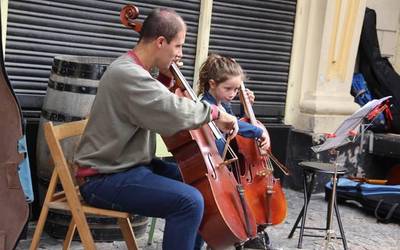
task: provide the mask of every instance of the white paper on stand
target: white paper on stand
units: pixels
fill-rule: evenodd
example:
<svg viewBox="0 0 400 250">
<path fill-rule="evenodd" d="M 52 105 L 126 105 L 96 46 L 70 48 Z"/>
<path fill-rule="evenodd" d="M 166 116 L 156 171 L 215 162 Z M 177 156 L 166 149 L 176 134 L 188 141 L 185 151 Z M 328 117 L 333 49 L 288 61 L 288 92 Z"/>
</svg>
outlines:
<svg viewBox="0 0 400 250">
<path fill-rule="evenodd" d="M 316 153 L 331 149 L 333 149 L 346 144 L 350 142 L 349 135 L 350 131 L 354 129 L 361 124 L 364 118 L 365 117 L 380 104 L 390 98 L 392 96 L 388 96 L 380 99 L 375 99 L 370 101 L 363 106 L 342 122 L 335 132 L 335 137 L 327 138 L 323 144 L 311 147 L 312 150 Z"/>
</svg>

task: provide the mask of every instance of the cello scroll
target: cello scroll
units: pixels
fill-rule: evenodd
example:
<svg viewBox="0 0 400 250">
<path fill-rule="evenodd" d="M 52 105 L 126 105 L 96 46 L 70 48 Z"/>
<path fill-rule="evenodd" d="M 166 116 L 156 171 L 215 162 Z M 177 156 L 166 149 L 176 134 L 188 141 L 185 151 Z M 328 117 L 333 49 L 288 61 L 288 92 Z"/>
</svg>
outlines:
<svg viewBox="0 0 400 250">
<path fill-rule="evenodd" d="M 134 21 L 139 15 L 139 9 L 135 6 L 131 5 L 127 5 L 121 10 L 120 15 L 120 19 L 121 23 L 139 33 L 142 28 L 142 24 L 140 22 Z"/>
</svg>

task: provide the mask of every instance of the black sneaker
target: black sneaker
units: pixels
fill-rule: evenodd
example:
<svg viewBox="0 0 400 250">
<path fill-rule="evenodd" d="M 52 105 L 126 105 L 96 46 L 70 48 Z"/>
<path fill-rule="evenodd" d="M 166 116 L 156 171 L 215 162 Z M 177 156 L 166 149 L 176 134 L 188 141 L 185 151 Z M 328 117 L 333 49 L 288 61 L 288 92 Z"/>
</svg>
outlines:
<svg viewBox="0 0 400 250">
<path fill-rule="evenodd" d="M 245 242 L 244 245 L 245 248 L 258 249 L 262 249 L 266 250 L 270 244 L 269 238 L 267 233 L 264 231 L 262 231 L 258 233 L 256 238 L 251 239 Z"/>
<path fill-rule="evenodd" d="M 281 250 L 281 248 L 277 248 L 273 246 L 272 245 L 269 238 L 268 234 L 264 231 L 262 231 L 258 233 L 257 237 L 249 240 L 244 243 L 243 247 L 246 249 L 246 248 L 253 249 L 274 250 Z"/>
</svg>

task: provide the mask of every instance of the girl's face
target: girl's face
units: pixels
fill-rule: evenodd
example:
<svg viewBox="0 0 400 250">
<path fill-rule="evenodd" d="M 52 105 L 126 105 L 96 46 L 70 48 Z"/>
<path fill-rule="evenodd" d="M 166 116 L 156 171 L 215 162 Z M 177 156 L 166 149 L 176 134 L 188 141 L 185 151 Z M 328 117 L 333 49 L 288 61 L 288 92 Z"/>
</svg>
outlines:
<svg viewBox="0 0 400 250">
<path fill-rule="evenodd" d="M 240 87 L 243 82 L 242 77 L 243 76 L 239 75 L 227 79 L 227 80 L 218 84 L 214 80 L 210 80 L 210 92 L 216 100 L 218 105 L 221 101 L 228 102 L 229 102 L 233 100 L 237 94 Z"/>
</svg>

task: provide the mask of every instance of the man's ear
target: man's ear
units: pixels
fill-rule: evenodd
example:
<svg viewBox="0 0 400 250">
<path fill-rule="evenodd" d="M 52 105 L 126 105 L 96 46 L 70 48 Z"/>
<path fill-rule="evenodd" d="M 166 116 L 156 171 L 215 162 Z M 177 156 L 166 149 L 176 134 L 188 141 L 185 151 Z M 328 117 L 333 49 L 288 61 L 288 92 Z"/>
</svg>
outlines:
<svg viewBox="0 0 400 250">
<path fill-rule="evenodd" d="M 158 38 L 157 36 L 156 43 L 157 47 L 160 48 L 162 47 L 164 42 L 166 42 L 166 40 L 164 36 L 159 36 Z"/>
</svg>

